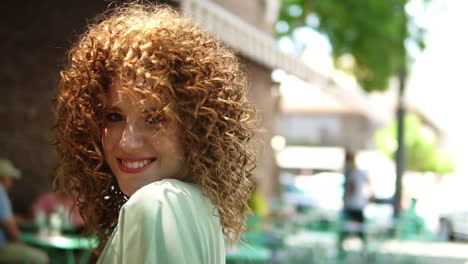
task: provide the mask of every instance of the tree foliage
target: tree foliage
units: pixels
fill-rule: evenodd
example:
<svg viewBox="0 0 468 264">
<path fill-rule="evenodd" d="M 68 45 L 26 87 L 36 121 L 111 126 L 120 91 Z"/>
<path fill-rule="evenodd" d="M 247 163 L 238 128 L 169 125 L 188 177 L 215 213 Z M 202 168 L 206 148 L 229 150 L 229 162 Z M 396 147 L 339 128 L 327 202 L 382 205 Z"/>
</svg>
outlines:
<svg viewBox="0 0 468 264">
<path fill-rule="evenodd" d="M 454 159 L 449 153 L 446 153 L 438 149 L 436 136 L 432 130 L 422 124 L 421 119 L 414 114 L 408 114 L 405 118 L 406 133 L 405 134 L 405 149 L 406 157 L 405 161 L 408 169 L 410 170 L 424 172 L 433 172 L 443 174 L 453 172 L 455 168 Z M 379 130 L 375 135 L 375 142 L 377 149 L 387 155 L 391 159 L 394 157 L 397 145 L 396 128 L 396 120 L 388 126 Z"/>
<path fill-rule="evenodd" d="M 311 27 L 326 35 L 331 43 L 333 57 L 338 68 L 345 68 L 340 63 L 340 58 L 345 55 L 352 55 L 354 62 L 350 69 L 343 69 L 350 71 L 365 91 L 385 90 L 388 86 L 389 79 L 402 71 L 406 71 L 408 61 L 406 47 L 408 41 L 424 49 L 424 30 L 416 25 L 404 9 L 409 0 L 282 0 L 279 18 L 279 22 L 286 22 L 288 26 L 286 30 L 278 31 L 279 36 L 290 35 L 297 28 L 305 26 Z"/>
</svg>

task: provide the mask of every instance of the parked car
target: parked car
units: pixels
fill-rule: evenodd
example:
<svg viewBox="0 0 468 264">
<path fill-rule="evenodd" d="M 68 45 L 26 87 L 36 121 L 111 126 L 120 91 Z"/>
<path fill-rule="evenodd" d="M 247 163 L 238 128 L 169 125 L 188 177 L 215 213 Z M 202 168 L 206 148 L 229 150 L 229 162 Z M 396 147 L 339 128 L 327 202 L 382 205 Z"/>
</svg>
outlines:
<svg viewBox="0 0 468 264">
<path fill-rule="evenodd" d="M 447 241 L 460 240 L 468 241 L 468 205 L 466 202 L 468 198 L 468 192 L 465 190 L 468 183 L 468 177 L 463 174 L 456 174 L 451 176 L 447 176 L 442 179 L 437 190 L 435 198 L 431 205 L 434 210 L 437 210 L 438 218 L 438 237 L 443 240 Z"/>
<path fill-rule="evenodd" d="M 462 240 L 468 240 L 468 210 L 466 211 L 461 211 L 449 213 L 440 216 L 439 220 L 439 224 L 438 235 L 440 239 L 445 241 Z"/>
</svg>

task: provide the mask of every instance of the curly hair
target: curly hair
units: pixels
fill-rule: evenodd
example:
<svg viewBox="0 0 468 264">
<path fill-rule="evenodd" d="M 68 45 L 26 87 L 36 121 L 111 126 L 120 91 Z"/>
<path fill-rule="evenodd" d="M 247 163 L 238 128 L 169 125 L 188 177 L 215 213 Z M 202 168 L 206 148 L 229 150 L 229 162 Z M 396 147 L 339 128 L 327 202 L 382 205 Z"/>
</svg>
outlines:
<svg viewBox="0 0 468 264">
<path fill-rule="evenodd" d="M 255 110 L 253 104 L 246 99 L 247 85 L 245 75 L 233 53 L 181 15 L 167 6 L 133 3 L 113 9 L 93 22 L 69 52 L 68 63 L 62 71 L 56 105 L 55 143 L 59 158 L 59 165 L 56 178 L 58 189 L 77 194 L 77 204 L 89 230 L 98 234 L 102 247 L 117 221 L 118 211 L 126 199 L 118 190 L 115 178 L 105 160 L 101 140 L 106 104 L 106 94 L 113 79 L 117 77 L 136 87 L 142 87 L 153 94 L 157 94 L 174 103 L 175 116 L 182 126 L 183 133 L 182 140 L 192 181 L 200 185 L 203 192 L 217 208 L 225 237 L 232 243 L 237 241 L 246 228 L 245 217 L 250 211 L 247 202 L 252 190 L 252 184 L 249 179 L 251 172 L 255 167 L 255 158 L 251 142 L 256 130 L 253 121 Z"/>
</svg>

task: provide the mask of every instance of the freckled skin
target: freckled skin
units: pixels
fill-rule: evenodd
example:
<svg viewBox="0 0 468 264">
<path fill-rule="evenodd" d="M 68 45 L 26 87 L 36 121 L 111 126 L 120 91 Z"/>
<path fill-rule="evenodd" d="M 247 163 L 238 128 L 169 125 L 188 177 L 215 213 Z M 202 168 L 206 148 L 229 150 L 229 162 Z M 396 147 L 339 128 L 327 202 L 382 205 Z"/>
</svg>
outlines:
<svg viewBox="0 0 468 264">
<path fill-rule="evenodd" d="M 117 81 L 111 85 L 107 95 L 109 102 L 112 107 L 107 111 L 105 123 L 103 130 L 102 142 L 106 161 L 114 174 L 121 190 L 125 194 L 130 196 L 140 188 L 152 182 L 164 179 L 173 178 L 182 178 L 186 172 L 185 158 L 183 146 L 181 142 L 181 127 L 174 118 L 161 119 L 146 116 L 141 112 L 144 110 L 140 104 L 137 96 L 122 89 L 120 83 Z M 136 173 L 129 173 L 123 170 L 121 160 L 126 160 L 131 161 L 134 159 L 149 159 L 152 161 L 143 171 Z"/>
</svg>

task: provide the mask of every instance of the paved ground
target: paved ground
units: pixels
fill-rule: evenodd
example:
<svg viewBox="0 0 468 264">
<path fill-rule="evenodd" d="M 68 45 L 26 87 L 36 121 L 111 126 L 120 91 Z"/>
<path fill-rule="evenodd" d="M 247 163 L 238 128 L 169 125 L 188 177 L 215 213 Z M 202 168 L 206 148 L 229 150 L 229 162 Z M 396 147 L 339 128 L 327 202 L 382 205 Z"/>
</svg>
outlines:
<svg viewBox="0 0 468 264">
<path fill-rule="evenodd" d="M 303 263 L 326 264 L 391 264 L 468 264 L 468 243 L 437 242 L 419 241 L 404 241 L 400 240 L 380 238 L 369 240 L 364 247 L 362 243 L 358 238 L 351 237 L 345 240 L 343 246 L 345 254 L 339 257 L 336 240 L 336 235 L 332 233 L 311 233 L 309 232 L 296 235 L 286 242 L 290 246 L 286 253 L 288 261 L 277 263 L 290 263 L 299 264 Z"/>
<path fill-rule="evenodd" d="M 380 241 L 374 241 L 369 247 L 366 254 L 361 252 L 366 252 L 358 239 L 351 239 L 345 243 L 345 248 L 348 253 L 345 263 L 396 263 L 401 264 L 405 263 L 420 264 L 468 264 L 468 243 L 436 242 L 410 241 L 400 241 L 396 240 Z"/>
</svg>

